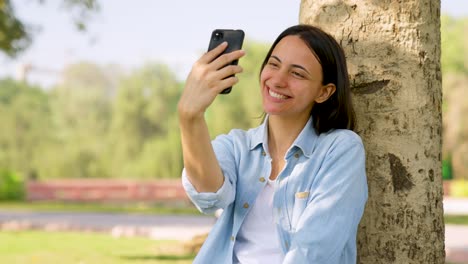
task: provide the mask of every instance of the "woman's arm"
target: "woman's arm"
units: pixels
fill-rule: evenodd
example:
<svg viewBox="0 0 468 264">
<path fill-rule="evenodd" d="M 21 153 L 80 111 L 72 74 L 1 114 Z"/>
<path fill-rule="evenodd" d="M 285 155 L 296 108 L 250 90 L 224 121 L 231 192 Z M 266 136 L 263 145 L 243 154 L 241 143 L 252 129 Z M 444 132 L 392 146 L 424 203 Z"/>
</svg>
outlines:
<svg viewBox="0 0 468 264">
<path fill-rule="evenodd" d="M 223 55 L 216 59 L 214 59 L 226 49 L 227 44 L 223 43 L 216 48 L 205 54 L 194 64 L 186 82 L 184 90 L 178 104 L 178 109 L 184 165 L 187 177 L 198 192 L 215 192 L 222 186 L 224 179 L 221 169 L 217 160 L 213 149 L 204 114 L 206 110 L 220 92 L 226 88 L 232 86 L 239 81 L 236 77 L 230 76 L 241 72 L 242 68 L 237 65 L 231 65 L 224 67 L 232 61 L 238 59 L 244 55 L 244 51 L 236 51 Z"/>
</svg>

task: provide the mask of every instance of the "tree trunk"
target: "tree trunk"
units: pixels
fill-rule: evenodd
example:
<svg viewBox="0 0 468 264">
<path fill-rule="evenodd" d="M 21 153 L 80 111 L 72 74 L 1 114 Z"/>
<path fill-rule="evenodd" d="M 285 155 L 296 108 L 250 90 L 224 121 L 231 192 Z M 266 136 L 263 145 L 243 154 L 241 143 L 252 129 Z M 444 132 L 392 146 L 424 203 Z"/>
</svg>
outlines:
<svg viewBox="0 0 468 264">
<path fill-rule="evenodd" d="M 318 26 L 333 35 L 343 47 L 347 56 L 352 88 L 358 121 L 358 133 L 362 136 L 367 152 L 367 172 L 369 188 L 369 198 L 364 216 L 361 222 L 358 238 L 358 263 L 445 263 L 444 243 L 443 200 L 441 169 L 441 98 L 440 45 L 440 0 L 302 0 L 300 12 L 300 22 Z"/>
</svg>

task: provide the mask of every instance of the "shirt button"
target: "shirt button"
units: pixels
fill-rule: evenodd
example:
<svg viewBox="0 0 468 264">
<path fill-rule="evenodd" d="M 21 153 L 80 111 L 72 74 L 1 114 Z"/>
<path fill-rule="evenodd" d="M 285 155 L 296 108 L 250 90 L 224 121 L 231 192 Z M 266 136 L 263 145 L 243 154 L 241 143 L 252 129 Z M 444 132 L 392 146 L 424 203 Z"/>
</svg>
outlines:
<svg viewBox="0 0 468 264">
<path fill-rule="evenodd" d="M 299 158 L 300 154 L 299 156 L 299 153 L 298 153 L 294 154 L 295 159 L 296 158 Z"/>
<path fill-rule="evenodd" d="M 235 239 L 234 236 L 231 236 L 230 239 L 232 241 L 236 240 Z"/>
<path fill-rule="evenodd" d="M 248 207 L 249 209 L 249 205 L 246 201 L 246 203 L 244 203 L 243 207 L 247 209 Z"/>
<path fill-rule="evenodd" d="M 260 177 L 259 180 L 259 181 L 263 183 L 264 182 L 266 181 L 264 177 Z"/>
<path fill-rule="evenodd" d="M 262 151 L 262 155 L 265 156 L 266 156 L 266 152 L 264 151 Z"/>
</svg>

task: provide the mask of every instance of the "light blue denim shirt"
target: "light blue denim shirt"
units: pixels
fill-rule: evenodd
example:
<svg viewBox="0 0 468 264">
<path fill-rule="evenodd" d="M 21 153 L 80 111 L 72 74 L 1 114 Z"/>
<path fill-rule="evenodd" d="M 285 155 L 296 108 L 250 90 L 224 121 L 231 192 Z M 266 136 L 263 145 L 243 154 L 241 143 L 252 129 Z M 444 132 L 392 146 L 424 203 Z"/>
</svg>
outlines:
<svg viewBox="0 0 468 264">
<path fill-rule="evenodd" d="M 285 258 L 283 263 L 299 264 L 306 263 L 326 264 L 330 263 L 343 264 L 356 263 L 356 244 L 357 228 L 363 213 L 368 194 L 365 170 L 365 152 L 360 136 L 349 130 L 335 130 L 317 135 L 310 119 L 285 155 L 286 165 L 278 176 L 273 203 L 273 213 Z M 225 178 L 222 187 L 215 193 L 198 193 L 183 172 L 182 177 L 183 185 L 189 197 L 199 210 L 205 213 L 211 213 L 220 208 L 225 210 L 215 224 L 194 262 L 203 264 L 218 263 L 233 263 L 233 247 L 238 233 L 247 213 L 266 183 L 271 171 L 271 158 L 268 153 L 267 136 L 267 120 L 261 126 L 247 131 L 235 129 L 228 134 L 218 136 L 212 143 L 215 152 Z"/>
</svg>

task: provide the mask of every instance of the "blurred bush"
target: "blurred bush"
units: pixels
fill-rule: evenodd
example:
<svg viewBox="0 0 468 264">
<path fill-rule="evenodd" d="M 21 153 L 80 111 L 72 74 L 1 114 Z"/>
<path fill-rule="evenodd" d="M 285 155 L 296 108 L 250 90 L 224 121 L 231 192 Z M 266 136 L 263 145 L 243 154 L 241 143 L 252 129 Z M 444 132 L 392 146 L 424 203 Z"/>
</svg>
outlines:
<svg viewBox="0 0 468 264">
<path fill-rule="evenodd" d="M 449 180 L 453 179 L 452 162 L 450 156 L 448 157 L 442 161 L 442 174 L 443 180 Z"/>
<path fill-rule="evenodd" d="M 465 32 L 468 32 L 468 17 L 455 18 L 446 15 L 442 15 L 441 20 L 441 46 L 442 52 L 441 56 L 442 72 L 443 81 L 442 82 L 443 97 L 442 114 L 443 128 L 442 132 L 443 136 L 443 153 L 442 157 L 445 162 L 443 164 L 443 175 L 444 179 L 450 175 L 455 180 L 468 180 L 468 114 L 468 98 L 466 95 L 468 92 L 468 38 Z M 447 167 L 447 162 L 450 158 L 450 167 Z"/>
<path fill-rule="evenodd" d="M 12 171 L 4 169 L 0 169 L 0 200 L 23 200 L 25 196 L 25 184 L 21 177 L 16 173 Z"/>
<path fill-rule="evenodd" d="M 461 180 L 455 180 L 451 181 L 450 190 L 450 196 L 455 197 L 468 197 L 468 181 L 463 179 Z"/>
</svg>

